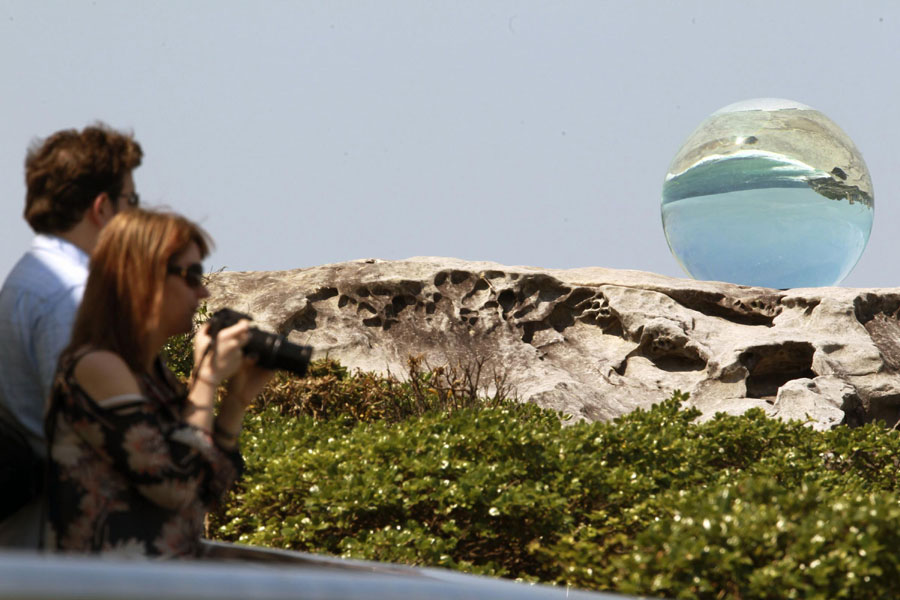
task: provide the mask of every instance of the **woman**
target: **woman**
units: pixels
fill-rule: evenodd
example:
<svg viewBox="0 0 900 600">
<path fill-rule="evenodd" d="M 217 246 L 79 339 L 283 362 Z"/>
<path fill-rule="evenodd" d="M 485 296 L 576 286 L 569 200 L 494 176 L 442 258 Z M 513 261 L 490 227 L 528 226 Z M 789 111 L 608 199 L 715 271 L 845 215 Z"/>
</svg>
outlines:
<svg viewBox="0 0 900 600">
<path fill-rule="evenodd" d="M 190 331 L 198 303 L 209 295 L 203 280 L 202 260 L 209 251 L 209 237 L 199 227 L 178 215 L 133 209 L 117 215 L 102 232 L 92 256 L 89 276 L 70 345 L 61 355 L 46 422 L 49 450 L 47 547 L 56 550 L 170 556 L 197 555 L 206 512 L 227 491 L 240 474 L 243 464 L 236 443 L 245 410 L 272 375 L 243 356 L 241 348 L 250 336 L 247 320 L 222 330 L 213 341 L 202 328 L 194 338 L 195 367 L 187 393 L 161 361 L 159 354 L 168 337 Z M 228 378 L 227 393 L 216 411 L 217 386 Z"/>
</svg>

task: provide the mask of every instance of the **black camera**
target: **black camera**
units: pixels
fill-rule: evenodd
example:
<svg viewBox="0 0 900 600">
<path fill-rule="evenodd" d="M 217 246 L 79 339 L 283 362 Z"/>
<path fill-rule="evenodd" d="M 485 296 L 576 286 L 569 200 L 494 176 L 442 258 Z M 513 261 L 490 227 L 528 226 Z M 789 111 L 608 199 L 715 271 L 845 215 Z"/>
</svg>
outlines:
<svg viewBox="0 0 900 600">
<path fill-rule="evenodd" d="M 243 348 L 244 354 L 256 356 L 258 366 L 268 369 L 275 369 L 289 371 L 302 377 L 306 374 L 312 351 L 312 346 L 298 345 L 287 341 L 285 336 L 262 331 L 254 327 L 250 327 L 250 340 Z M 208 333 L 214 340 L 220 331 L 237 323 L 242 319 L 253 320 L 251 316 L 226 308 L 222 308 L 214 313 L 208 320 L 209 327 Z"/>
</svg>

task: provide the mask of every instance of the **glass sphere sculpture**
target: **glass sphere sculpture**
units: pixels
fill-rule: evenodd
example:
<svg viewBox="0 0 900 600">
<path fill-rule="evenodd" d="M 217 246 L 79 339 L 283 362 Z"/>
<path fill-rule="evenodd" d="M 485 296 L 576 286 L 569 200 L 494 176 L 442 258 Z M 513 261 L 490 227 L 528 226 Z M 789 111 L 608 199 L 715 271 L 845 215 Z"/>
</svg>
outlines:
<svg viewBox="0 0 900 600">
<path fill-rule="evenodd" d="M 670 164 L 663 188 L 661 211 L 664 231 L 672 253 L 692 278 L 782 289 L 836 285 L 852 271 L 867 243 L 875 214 L 871 178 L 861 155 L 849 137 L 825 115 L 808 106 L 788 100 L 758 99 L 731 104 L 710 115 L 688 138 Z"/>
</svg>

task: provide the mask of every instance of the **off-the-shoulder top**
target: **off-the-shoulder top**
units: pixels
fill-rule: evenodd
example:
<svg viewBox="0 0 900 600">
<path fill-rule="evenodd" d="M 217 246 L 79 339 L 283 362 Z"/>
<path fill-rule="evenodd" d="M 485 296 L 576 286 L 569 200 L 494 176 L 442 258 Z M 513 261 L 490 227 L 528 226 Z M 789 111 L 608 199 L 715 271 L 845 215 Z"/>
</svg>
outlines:
<svg viewBox="0 0 900 600">
<path fill-rule="evenodd" d="M 46 424 L 48 442 L 47 519 L 44 544 L 49 550 L 170 557 L 198 555 L 206 514 L 234 483 L 243 471 L 243 460 L 238 450 L 224 450 L 204 431 L 183 421 L 182 414 L 187 398 L 185 389 L 158 358 L 153 372 L 137 378 L 142 394 L 104 400 L 102 407 L 92 399 L 74 379 L 74 366 L 83 353 L 62 359 L 54 381 Z"/>
</svg>

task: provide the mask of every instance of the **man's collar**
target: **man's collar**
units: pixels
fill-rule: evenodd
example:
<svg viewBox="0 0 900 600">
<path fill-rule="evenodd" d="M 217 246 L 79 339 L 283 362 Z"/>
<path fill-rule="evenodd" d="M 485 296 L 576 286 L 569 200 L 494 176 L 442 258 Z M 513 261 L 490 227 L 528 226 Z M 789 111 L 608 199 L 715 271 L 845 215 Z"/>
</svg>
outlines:
<svg viewBox="0 0 900 600">
<path fill-rule="evenodd" d="M 52 252 L 64 254 L 83 267 L 87 268 L 89 264 L 89 255 L 83 250 L 74 244 L 60 237 L 48 234 L 43 234 L 39 233 L 35 237 L 32 243 L 32 248 L 47 250 Z"/>
</svg>

